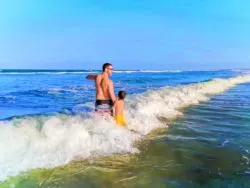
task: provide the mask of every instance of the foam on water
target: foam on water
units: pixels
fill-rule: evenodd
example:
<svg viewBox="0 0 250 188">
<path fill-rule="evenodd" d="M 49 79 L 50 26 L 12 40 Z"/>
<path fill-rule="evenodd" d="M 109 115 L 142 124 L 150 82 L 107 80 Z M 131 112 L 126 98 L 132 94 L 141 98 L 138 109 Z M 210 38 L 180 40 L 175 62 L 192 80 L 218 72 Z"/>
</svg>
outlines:
<svg viewBox="0 0 250 188">
<path fill-rule="evenodd" d="M 181 70 L 116 70 L 113 72 L 118 73 L 135 73 L 139 72 L 144 73 L 174 73 L 185 72 Z"/>
<path fill-rule="evenodd" d="M 159 116 L 167 119 L 171 119 L 182 114 L 181 109 L 190 105 L 196 105 L 203 101 L 209 100 L 210 96 L 216 94 L 223 92 L 232 87 L 240 83 L 250 82 L 250 76 L 239 76 L 234 78 L 224 79 L 216 79 L 206 82 L 182 86 L 170 87 L 166 87 L 161 89 L 140 94 L 129 97 L 126 102 L 126 109 L 125 113 L 128 121 L 128 129 L 126 129 L 116 126 L 112 120 L 108 120 L 88 114 L 72 116 L 68 115 L 59 115 L 48 117 L 39 116 L 0 122 L 0 181 L 4 181 L 10 176 L 14 176 L 31 169 L 38 168 L 52 168 L 58 166 L 64 165 L 75 159 L 86 159 L 95 156 L 101 156 L 110 155 L 116 153 L 133 153 L 138 151 L 134 144 L 135 141 L 140 139 L 151 131 L 156 128 L 167 126 L 165 121 L 161 122 Z"/>
<path fill-rule="evenodd" d="M 114 125 L 111 121 L 105 121 L 99 118 L 91 117 L 70 116 L 58 115 L 59 116 L 47 117 L 40 117 L 36 118 L 32 117 L 20 120 L 5 121 L 0 123 L 0 151 L 3 153 L 0 156 L 0 181 L 4 180 L 9 176 L 14 176 L 21 172 L 35 168 L 50 168 L 66 164 L 73 160 L 78 158 L 85 159 L 91 157 L 102 155 L 108 155 L 114 153 L 137 152 L 137 149 L 133 147 L 133 142 L 140 136 L 127 130 Z"/>
<path fill-rule="evenodd" d="M 158 127 L 167 126 L 160 122 L 158 118 L 162 117 L 170 119 L 182 114 L 181 109 L 190 105 L 196 105 L 202 102 L 209 100 L 209 96 L 216 94 L 221 93 L 234 86 L 241 83 L 250 82 L 250 75 L 245 75 L 227 79 L 216 79 L 206 82 L 188 85 L 184 86 L 170 87 L 166 87 L 159 90 L 154 91 L 150 91 L 133 97 L 127 101 L 127 107 L 126 115 L 128 118 L 128 127 L 144 134 L 146 134 Z"/>
</svg>

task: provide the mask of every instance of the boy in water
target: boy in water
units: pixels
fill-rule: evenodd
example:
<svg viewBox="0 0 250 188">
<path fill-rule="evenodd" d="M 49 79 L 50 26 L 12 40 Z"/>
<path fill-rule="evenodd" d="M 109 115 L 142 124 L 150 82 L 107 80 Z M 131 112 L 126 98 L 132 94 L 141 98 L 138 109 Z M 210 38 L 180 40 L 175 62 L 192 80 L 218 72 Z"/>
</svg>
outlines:
<svg viewBox="0 0 250 188">
<path fill-rule="evenodd" d="M 124 91 L 119 91 L 118 94 L 117 99 L 114 105 L 115 115 L 114 117 L 116 124 L 123 126 L 127 125 L 126 124 L 126 120 L 124 114 L 124 100 L 126 96 L 126 92 Z"/>
</svg>

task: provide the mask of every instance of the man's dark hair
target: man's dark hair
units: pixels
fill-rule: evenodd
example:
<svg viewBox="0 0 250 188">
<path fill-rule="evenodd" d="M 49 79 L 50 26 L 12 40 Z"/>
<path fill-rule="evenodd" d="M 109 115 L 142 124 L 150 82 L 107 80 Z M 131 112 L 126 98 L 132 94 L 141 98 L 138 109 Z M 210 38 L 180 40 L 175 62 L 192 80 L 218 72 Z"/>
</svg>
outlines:
<svg viewBox="0 0 250 188">
<path fill-rule="evenodd" d="M 109 63 L 105 63 L 105 65 L 104 63 L 102 67 L 103 73 L 105 70 L 108 66 L 112 66 L 113 65 Z"/>
<path fill-rule="evenodd" d="M 122 100 L 126 97 L 126 92 L 124 91 L 119 91 L 118 94 L 118 98 Z"/>
</svg>

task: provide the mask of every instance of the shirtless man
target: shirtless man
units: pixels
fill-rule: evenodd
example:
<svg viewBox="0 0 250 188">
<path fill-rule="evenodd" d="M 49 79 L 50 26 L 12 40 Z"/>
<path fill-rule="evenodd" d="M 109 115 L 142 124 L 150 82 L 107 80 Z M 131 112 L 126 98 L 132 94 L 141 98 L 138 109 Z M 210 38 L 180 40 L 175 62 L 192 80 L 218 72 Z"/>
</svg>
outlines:
<svg viewBox="0 0 250 188">
<path fill-rule="evenodd" d="M 95 111 L 101 114 L 107 113 L 111 115 L 112 117 L 113 113 L 113 109 L 112 108 L 114 103 L 116 99 L 116 97 L 114 93 L 114 89 L 112 80 L 109 78 L 112 74 L 113 69 L 112 64 L 108 63 L 104 63 L 102 69 L 103 67 L 103 71 L 101 74 L 97 75 L 89 75 L 85 78 L 92 80 L 95 80 L 96 88 L 96 94 Z"/>
</svg>

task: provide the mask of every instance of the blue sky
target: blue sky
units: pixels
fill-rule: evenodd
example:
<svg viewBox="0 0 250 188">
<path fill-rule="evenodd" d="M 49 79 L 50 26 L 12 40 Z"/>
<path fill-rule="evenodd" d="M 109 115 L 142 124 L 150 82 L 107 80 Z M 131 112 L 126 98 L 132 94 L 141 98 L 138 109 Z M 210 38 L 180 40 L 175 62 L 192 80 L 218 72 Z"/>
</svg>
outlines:
<svg viewBox="0 0 250 188">
<path fill-rule="evenodd" d="M 29 0 L 1 0 L 0 5 L 0 68 L 75 69 L 99 69 L 104 62 L 112 62 L 117 69 L 207 69 L 230 68 L 250 68 L 250 1 L 246 0 L 170 0 L 166 1 L 150 0 L 114 0 L 110 1 L 84 0 L 59 1 L 43 0 L 39 1 Z"/>
</svg>

